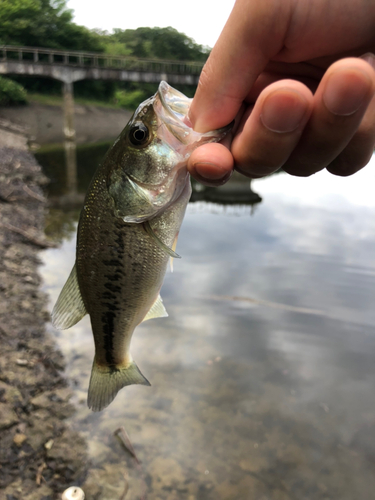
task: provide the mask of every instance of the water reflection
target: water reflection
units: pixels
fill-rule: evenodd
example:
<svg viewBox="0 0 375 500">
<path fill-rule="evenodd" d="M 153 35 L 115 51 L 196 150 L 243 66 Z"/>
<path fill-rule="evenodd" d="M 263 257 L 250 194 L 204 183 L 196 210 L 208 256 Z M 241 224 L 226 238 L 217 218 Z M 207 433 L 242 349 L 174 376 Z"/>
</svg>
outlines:
<svg viewBox="0 0 375 500">
<path fill-rule="evenodd" d="M 50 180 L 47 190 L 50 206 L 61 207 L 65 210 L 69 207 L 81 208 L 87 187 L 96 169 L 99 165 L 112 142 L 105 142 L 93 144 L 81 144 L 77 145 L 72 141 L 66 141 L 65 144 L 46 145 L 37 150 L 34 154 L 37 160 Z"/>
<path fill-rule="evenodd" d="M 64 145 L 43 146 L 35 155 L 45 172 L 51 180 L 47 190 L 49 195 L 49 206 L 59 206 L 65 209 L 69 207 L 81 207 L 87 187 L 94 173 L 113 142 L 77 146 L 74 141 L 65 141 Z M 225 205 L 232 205 L 239 207 L 256 205 L 261 202 L 261 197 L 251 188 L 251 180 L 235 173 L 230 183 L 218 188 L 207 187 L 193 180 L 192 184 L 193 190 L 191 201 L 197 202 L 202 201 Z"/>
<path fill-rule="evenodd" d="M 78 183 L 77 174 L 76 144 L 74 140 L 66 140 L 64 144 L 65 152 L 66 171 L 67 185 L 67 190 L 70 195 L 75 196 L 77 192 Z"/>
<path fill-rule="evenodd" d="M 77 412 L 70 425 L 88 439 L 92 467 L 87 478 L 82 478 L 82 486 L 89 497 L 104 499 L 120 498 L 124 491 L 124 471 L 128 472 L 129 490 L 125 499 L 209 500 L 266 499 L 372 499 L 375 486 L 375 475 L 372 465 L 375 458 L 375 402 L 372 396 L 375 379 L 375 309 L 374 202 L 369 192 L 375 181 L 374 163 L 346 183 L 322 172 L 310 179 L 296 179 L 285 175 L 254 182 L 254 188 L 261 193 L 263 200 L 253 215 L 225 212 L 215 213 L 189 208 L 178 242 L 178 253 L 184 257 L 175 264 L 173 274 L 168 273 L 161 293 L 170 317 L 146 322 L 137 329 L 132 344 L 132 353 L 138 365 L 152 383 L 152 387 L 131 386 L 121 391 L 109 408 L 99 414 L 92 414 L 85 406 L 94 348 L 88 318 L 66 332 L 53 332 L 68 362 L 66 373 L 74 390 Z M 45 287 L 54 303 L 74 261 L 76 237 L 68 231 L 61 248 L 49 250 L 43 253 Z M 121 425 L 128 431 L 142 465 L 138 467 L 124 452 L 112 433 Z M 354 195 L 354 186 L 361 187 L 361 196 Z"/>
</svg>

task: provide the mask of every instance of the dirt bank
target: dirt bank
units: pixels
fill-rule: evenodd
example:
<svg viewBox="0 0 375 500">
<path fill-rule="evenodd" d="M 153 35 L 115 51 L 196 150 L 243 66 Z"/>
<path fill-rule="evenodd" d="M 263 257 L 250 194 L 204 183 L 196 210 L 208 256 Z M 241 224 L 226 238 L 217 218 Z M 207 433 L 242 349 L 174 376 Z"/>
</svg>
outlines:
<svg viewBox="0 0 375 500">
<path fill-rule="evenodd" d="M 5 108 L 0 108 L 0 118 L 8 120 L 16 124 L 26 128 L 28 135 L 38 144 L 60 143 L 64 141 L 63 128 L 63 112 L 60 106 L 45 105 L 32 103 L 26 106 L 22 106 Z M 76 139 L 77 143 L 94 142 L 114 139 L 121 131 L 128 121 L 132 113 L 126 110 L 89 106 L 75 105 L 75 117 Z"/>
<path fill-rule="evenodd" d="M 70 391 L 62 374 L 64 363 L 62 355 L 56 350 L 53 341 L 45 330 L 45 322 L 48 317 L 46 310 L 46 298 L 40 290 L 40 284 L 38 250 L 48 244 L 44 235 L 44 219 L 46 202 L 41 187 L 46 180 L 34 158 L 28 151 L 9 148 L 0 148 L 0 341 L 1 345 L 0 356 L 0 498 L 8 500 L 53 500 L 61 497 L 61 492 L 79 478 L 84 478 L 87 465 L 85 443 L 79 435 L 67 427 L 65 419 L 75 411 L 69 402 Z"/>
</svg>

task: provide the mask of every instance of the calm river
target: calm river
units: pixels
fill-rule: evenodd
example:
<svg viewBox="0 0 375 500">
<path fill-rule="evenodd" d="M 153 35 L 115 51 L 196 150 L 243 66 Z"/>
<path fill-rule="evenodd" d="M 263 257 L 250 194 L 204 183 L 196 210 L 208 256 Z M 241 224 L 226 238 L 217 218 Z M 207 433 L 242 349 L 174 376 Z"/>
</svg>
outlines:
<svg viewBox="0 0 375 500">
<path fill-rule="evenodd" d="M 253 182 L 252 189 L 263 198 L 257 205 L 228 205 L 200 202 L 190 204 L 179 238 L 177 251 L 183 258 L 174 262 L 174 273 L 167 273 L 161 294 L 170 317 L 146 322 L 137 328 L 132 343 L 132 355 L 152 386 L 133 386 L 122 389 L 112 404 L 101 413 L 93 413 L 85 406 L 94 348 L 88 317 L 69 330 L 60 332 L 48 326 L 67 361 L 66 376 L 72 388 L 77 410 L 69 424 L 87 440 L 90 467 L 89 475 L 81 484 L 89 499 L 125 500 L 373 500 L 375 477 L 375 157 L 371 165 L 351 178 L 337 178 L 323 171 L 307 179 L 280 174 Z M 43 251 L 42 273 L 51 309 L 75 261 L 75 234 L 78 210 L 51 208 L 46 230 L 62 241 L 60 248 Z M 113 434 L 122 425 L 128 433 L 141 464 L 129 457 Z M 79 190 L 92 174 L 81 174 L 78 160 Z M 49 176 L 53 168 L 39 157 Z M 55 185 L 59 185 L 59 172 L 55 170 Z M 126 495 L 125 480 L 130 487 Z"/>
</svg>

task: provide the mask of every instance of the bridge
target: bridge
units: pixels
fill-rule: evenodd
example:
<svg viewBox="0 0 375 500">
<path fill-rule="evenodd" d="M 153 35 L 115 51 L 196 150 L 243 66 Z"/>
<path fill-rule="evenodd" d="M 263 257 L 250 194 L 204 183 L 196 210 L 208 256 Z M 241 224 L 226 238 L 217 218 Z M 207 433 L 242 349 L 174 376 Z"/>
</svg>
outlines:
<svg viewBox="0 0 375 500">
<path fill-rule="evenodd" d="M 12 74 L 36 76 L 56 79 L 66 83 L 72 83 L 83 79 L 110 80 L 141 82 L 158 82 L 165 80 L 172 84 L 185 84 L 196 85 L 203 65 L 201 62 L 194 62 L 142 59 L 132 57 L 116 56 L 98 53 L 56 50 L 43 48 L 8 46 L 0 46 L 0 74 Z"/>
<path fill-rule="evenodd" d="M 74 124 L 74 111 L 73 82 L 86 79 L 127 81 L 136 82 L 158 82 L 164 80 L 171 84 L 185 84 L 196 85 L 203 66 L 201 62 L 141 59 L 132 57 L 116 56 L 98 53 L 47 49 L 49 48 L 23 47 L 3 45 L 0 49 L 0 74 L 20 75 L 52 78 L 63 82 L 64 110 L 64 131 L 66 139 L 74 139 L 75 135 Z"/>
</svg>

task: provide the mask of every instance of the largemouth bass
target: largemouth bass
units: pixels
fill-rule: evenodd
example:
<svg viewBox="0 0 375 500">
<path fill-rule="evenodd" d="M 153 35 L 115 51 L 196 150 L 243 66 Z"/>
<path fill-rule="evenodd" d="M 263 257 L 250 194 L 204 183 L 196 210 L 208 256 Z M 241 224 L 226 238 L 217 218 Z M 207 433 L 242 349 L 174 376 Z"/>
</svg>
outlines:
<svg viewBox="0 0 375 500">
<path fill-rule="evenodd" d="M 75 325 L 86 313 L 90 315 L 95 347 L 95 354 L 88 393 L 88 406 L 94 411 L 100 411 L 110 404 L 122 387 L 132 384 L 150 385 L 133 360 L 129 350 L 132 335 L 136 326 L 147 319 L 168 316 L 159 294 L 170 257 L 178 257 L 174 250 L 179 231 L 191 193 L 190 181 L 186 166 L 190 154 L 199 145 L 220 140 L 230 127 L 203 134 L 195 132 L 190 125 L 187 116 L 191 100 L 162 81 L 157 93 L 140 105 L 96 172 L 87 193 L 78 226 L 76 262 L 52 312 L 52 322 L 56 328 L 65 329 Z"/>
</svg>

